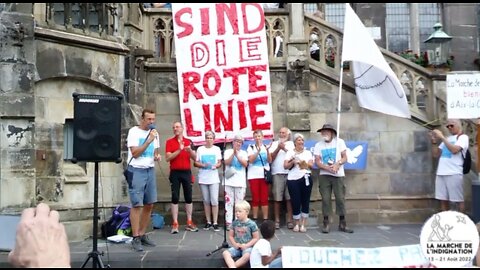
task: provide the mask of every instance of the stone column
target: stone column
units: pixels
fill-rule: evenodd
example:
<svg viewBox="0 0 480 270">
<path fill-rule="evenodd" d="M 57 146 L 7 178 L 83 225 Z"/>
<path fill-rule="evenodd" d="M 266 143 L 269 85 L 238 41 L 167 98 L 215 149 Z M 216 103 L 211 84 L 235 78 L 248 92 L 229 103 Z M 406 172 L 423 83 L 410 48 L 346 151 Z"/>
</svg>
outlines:
<svg viewBox="0 0 480 270">
<path fill-rule="evenodd" d="M 290 33 L 291 33 L 290 37 L 290 41 L 303 40 L 304 38 L 304 18 L 303 3 L 291 3 L 290 6 L 290 18 L 291 24 Z"/>
<path fill-rule="evenodd" d="M 286 101 L 286 117 L 284 125 L 288 126 L 292 131 L 310 131 L 309 111 L 310 97 L 309 87 L 310 75 L 307 58 L 308 46 L 308 41 L 306 37 L 305 38 L 303 3 L 290 3 L 290 33 L 289 41 L 287 45 L 287 78 L 286 93 L 285 97 Z"/>
<path fill-rule="evenodd" d="M 419 22 L 419 18 L 418 3 L 410 3 L 410 37 L 411 49 L 414 54 L 420 54 L 420 35 Z"/>
<path fill-rule="evenodd" d="M 32 15 L 33 9 L 33 3 L 5 3 L 0 6 L 0 132 L 0 210 L 9 207 L 26 207 L 35 203 L 35 191 L 36 185 L 35 164 L 36 160 L 34 134 L 35 104 L 34 89 L 35 69 L 34 20 Z"/>
</svg>

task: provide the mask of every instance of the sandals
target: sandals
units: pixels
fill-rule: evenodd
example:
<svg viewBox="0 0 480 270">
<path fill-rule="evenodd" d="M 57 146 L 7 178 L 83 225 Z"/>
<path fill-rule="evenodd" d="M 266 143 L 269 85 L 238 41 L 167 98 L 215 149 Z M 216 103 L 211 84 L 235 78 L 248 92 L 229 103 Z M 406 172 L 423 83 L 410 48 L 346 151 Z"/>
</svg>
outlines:
<svg viewBox="0 0 480 270">
<path fill-rule="evenodd" d="M 275 222 L 275 229 L 280 229 L 280 222 Z"/>
<path fill-rule="evenodd" d="M 289 229 L 293 229 L 294 228 L 294 224 L 291 222 L 287 222 L 287 228 Z"/>
</svg>

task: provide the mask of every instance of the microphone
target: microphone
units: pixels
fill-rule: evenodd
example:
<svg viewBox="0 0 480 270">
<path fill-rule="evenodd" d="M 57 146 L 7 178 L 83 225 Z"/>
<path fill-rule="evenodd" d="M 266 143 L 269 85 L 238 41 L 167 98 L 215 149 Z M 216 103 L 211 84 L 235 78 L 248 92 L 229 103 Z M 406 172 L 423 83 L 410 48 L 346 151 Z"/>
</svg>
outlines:
<svg viewBox="0 0 480 270">
<path fill-rule="evenodd" d="M 155 130 L 156 128 L 157 127 L 153 124 L 149 124 L 148 126 L 149 132 L 147 136 L 148 139 L 148 137 L 154 128 Z M 158 134 L 155 135 L 156 139 L 158 139 Z"/>
</svg>

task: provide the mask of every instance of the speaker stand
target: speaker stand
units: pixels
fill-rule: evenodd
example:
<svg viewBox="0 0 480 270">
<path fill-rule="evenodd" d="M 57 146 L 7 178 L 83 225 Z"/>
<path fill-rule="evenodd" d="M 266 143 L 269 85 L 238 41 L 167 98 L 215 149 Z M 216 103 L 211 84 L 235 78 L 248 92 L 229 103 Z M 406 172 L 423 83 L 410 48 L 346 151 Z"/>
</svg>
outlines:
<svg viewBox="0 0 480 270">
<path fill-rule="evenodd" d="M 92 268 L 105 268 L 100 256 L 104 256 L 103 252 L 99 252 L 97 248 L 98 236 L 98 162 L 95 162 L 94 177 L 94 197 L 93 230 L 93 244 L 92 251 L 88 254 L 87 258 L 80 268 L 84 268 L 90 259 L 92 259 Z M 106 268 L 110 268 L 108 264 Z"/>
<path fill-rule="evenodd" d="M 224 210 L 223 229 L 224 229 L 223 234 L 223 240 L 222 244 L 212 251 L 205 255 L 207 256 L 207 257 L 222 249 L 227 248 L 229 248 L 229 245 L 227 241 L 227 234 L 226 213 L 226 199 L 225 201 L 226 193 L 226 185 L 225 170 L 225 166 L 226 168 L 224 157 L 224 153 L 226 146 L 226 135 L 225 138 L 223 146 L 221 150 L 222 163 L 223 171 L 223 181 L 223 206 Z"/>
</svg>

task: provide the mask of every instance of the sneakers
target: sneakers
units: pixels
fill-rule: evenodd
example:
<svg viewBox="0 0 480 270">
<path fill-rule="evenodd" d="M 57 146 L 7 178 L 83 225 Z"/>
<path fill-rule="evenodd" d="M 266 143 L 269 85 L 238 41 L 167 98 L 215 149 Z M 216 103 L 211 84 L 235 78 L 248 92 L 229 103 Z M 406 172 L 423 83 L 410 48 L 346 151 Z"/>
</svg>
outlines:
<svg viewBox="0 0 480 270">
<path fill-rule="evenodd" d="M 275 223 L 275 229 L 278 229 L 276 230 L 280 229 L 280 223 L 281 222 L 277 221 Z"/>
<path fill-rule="evenodd" d="M 141 242 L 143 245 L 148 246 L 155 247 L 156 245 L 152 240 L 151 241 L 147 235 L 144 235 L 140 237 Z"/>
<path fill-rule="evenodd" d="M 346 222 L 344 221 L 340 221 L 338 228 L 340 232 L 341 231 L 347 233 L 353 233 L 354 231 L 346 226 Z"/>
<path fill-rule="evenodd" d="M 218 224 L 213 224 L 213 230 L 216 231 L 220 231 Z"/>
<path fill-rule="evenodd" d="M 212 228 L 212 224 L 210 223 L 206 223 L 203 229 L 206 230 L 210 230 L 208 229 Z"/>
<path fill-rule="evenodd" d="M 198 231 L 198 229 L 196 225 L 191 221 L 188 221 L 188 222 L 185 228 L 187 231 L 196 232 Z"/>
<path fill-rule="evenodd" d="M 132 247 L 134 250 L 139 252 L 144 251 L 141 240 L 141 237 L 137 236 L 138 237 L 134 237 L 132 241 Z"/>
<path fill-rule="evenodd" d="M 329 233 L 330 229 L 329 225 L 329 221 L 323 221 L 323 224 L 322 233 Z"/>
<path fill-rule="evenodd" d="M 171 234 L 175 234 L 179 233 L 179 227 L 178 223 L 173 223 L 172 225 Z"/>
<path fill-rule="evenodd" d="M 303 233 L 306 233 L 307 231 L 306 227 L 303 225 L 301 225 L 299 231 Z"/>
<path fill-rule="evenodd" d="M 299 232 L 299 226 L 300 225 L 296 224 L 293 229 L 294 232 Z"/>
<path fill-rule="evenodd" d="M 294 226 L 293 222 L 289 221 L 291 222 L 287 222 L 287 228 L 289 229 L 293 229 L 294 227 Z"/>
</svg>

